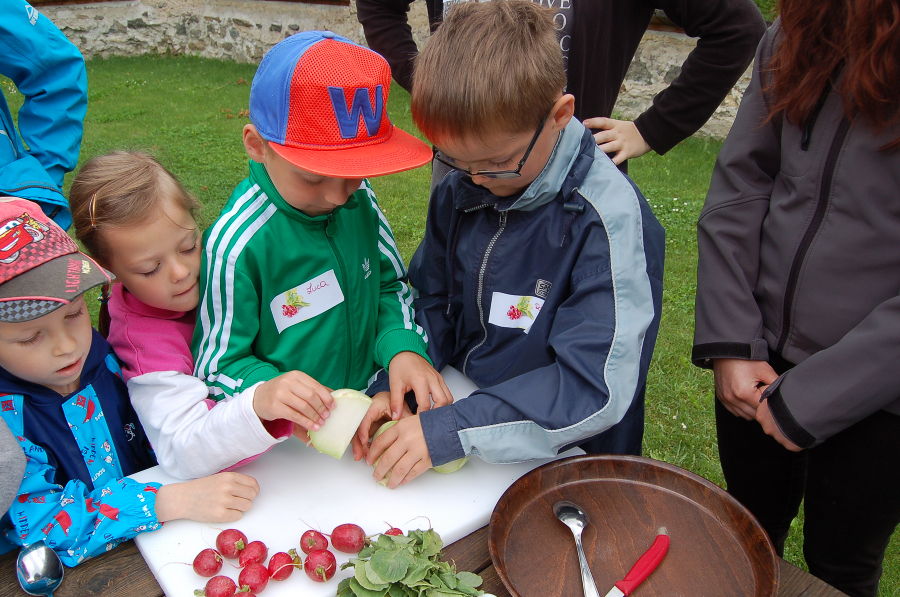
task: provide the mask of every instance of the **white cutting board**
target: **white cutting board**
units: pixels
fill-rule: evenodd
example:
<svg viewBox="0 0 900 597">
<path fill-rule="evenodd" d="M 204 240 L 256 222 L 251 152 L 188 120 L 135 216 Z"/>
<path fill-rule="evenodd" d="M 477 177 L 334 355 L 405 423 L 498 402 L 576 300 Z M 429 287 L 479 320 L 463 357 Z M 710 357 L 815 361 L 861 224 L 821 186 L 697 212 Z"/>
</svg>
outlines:
<svg viewBox="0 0 900 597">
<path fill-rule="evenodd" d="M 328 533 L 340 523 L 359 524 L 367 534 L 382 532 L 393 526 L 406 530 L 433 527 L 442 537 L 445 544 L 454 542 L 488 523 L 493 508 L 505 490 L 518 478 L 548 460 L 503 465 L 488 464 L 475 456 L 459 471 L 449 475 L 427 472 L 405 486 L 392 490 L 377 484 L 371 477 L 371 468 L 363 462 L 354 462 L 349 448 L 340 462 L 320 453 L 291 437 L 239 471 L 256 477 L 261 491 L 250 511 L 237 523 L 214 525 L 181 520 L 167 523 L 160 530 L 138 535 L 135 539 L 137 546 L 166 595 L 170 597 L 191 597 L 194 589 L 203 588 L 207 579 L 195 574 L 190 565 L 195 555 L 204 548 L 215 547 L 215 537 L 221 529 L 232 527 L 242 530 L 250 540 L 263 540 L 269 548 L 269 554 L 299 547 L 299 536 L 310 527 Z M 335 595 L 338 581 L 353 574 L 349 568 L 325 583 L 312 582 L 301 569 L 283 582 L 271 581 L 263 593 L 267 597 L 296 596 L 329 597 Z M 444 371 L 454 396 L 466 396 L 474 386 L 458 373 Z M 131 475 L 139 481 L 177 482 L 157 467 Z M 221 573 L 237 581 L 239 569 L 230 567 L 237 560 L 226 560 Z M 352 556 L 334 551 L 339 566 Z M 577 448 L 564 453 L 560 457 L 583 453 Z M 472 386 L 463 392 L 463 381 Z"/>
</svg>

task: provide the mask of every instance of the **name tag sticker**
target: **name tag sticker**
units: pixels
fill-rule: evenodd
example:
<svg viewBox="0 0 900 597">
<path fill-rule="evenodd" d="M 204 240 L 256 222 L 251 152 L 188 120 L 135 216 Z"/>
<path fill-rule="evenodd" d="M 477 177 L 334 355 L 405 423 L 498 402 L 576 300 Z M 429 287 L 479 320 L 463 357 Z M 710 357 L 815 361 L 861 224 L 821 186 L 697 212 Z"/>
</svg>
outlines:
<svg viewBox="0 0 900 597">
<path fill-rule="evenodd" d="M 538 297 L 513 295 L 497 292 L 492 293 L 489 317 L 489 323 L 501 327 L 516 328 L 523 329 L 525 333 L 529 332 L 530 328 L 540 313 L 544 300 Z"/>
<path fill-rule="evenodd" d="M 291 326 L 319 315 L 344 302 L 344 296 L 335 275 L 334 270 L 330 270 L 276 296 L 270 303 L 270 309 L 276 326 L 279 333 Z"/>
</svg>

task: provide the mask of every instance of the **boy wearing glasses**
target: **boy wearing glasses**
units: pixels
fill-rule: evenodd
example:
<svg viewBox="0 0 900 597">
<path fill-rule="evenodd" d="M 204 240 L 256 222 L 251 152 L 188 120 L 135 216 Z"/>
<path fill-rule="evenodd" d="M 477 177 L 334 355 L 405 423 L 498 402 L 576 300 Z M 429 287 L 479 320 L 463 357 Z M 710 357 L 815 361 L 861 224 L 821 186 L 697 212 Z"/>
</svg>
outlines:
<svg viewBox="0 0 900 597">
<path fill-rule="evenodd" d="M 455 169 L 433 191 L 424 239 L 412 259 L 409 278 L 417 290 L 416 317 L 429 336 L 429 354 L 438 370 L 452 364 L 481 388 L 466 399 L 402 419 L 373 441 L 366 454 L 376 479 L 387 478 L 389 488 L 409 481 L 425 470 L 474 453 L 489 462 L 510 462 L 551 456 L 575 444 L 591 452 L 640 454 L 644 411 L 644 386 L 659 323 L 665 234 L 638 190 L 596 145 L 589 130 L 574 118 L 574 96 L 563 93 L 565 74 L 554 27 L 546 9 L 526 0 L 457 5 L 416 61 L 411 110 L 418 126 L 438 150 L 435 157 Z"/>
</svg>

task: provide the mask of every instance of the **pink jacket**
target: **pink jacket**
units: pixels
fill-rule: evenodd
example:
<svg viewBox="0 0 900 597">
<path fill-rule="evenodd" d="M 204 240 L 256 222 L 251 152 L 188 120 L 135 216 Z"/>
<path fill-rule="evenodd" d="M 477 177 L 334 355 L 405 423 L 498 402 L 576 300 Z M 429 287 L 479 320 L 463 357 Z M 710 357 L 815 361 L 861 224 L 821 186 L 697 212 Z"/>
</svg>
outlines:
<svg viewBox="0 0 900 597">
<path fill-rule="evenodd" d="M 132 404 L 139 417 L 162 468 L 171 475 L 187 479 L 205 476 L 249 462 L 292 434 L 293 425 L 289 420 L 261 421 L 253 409 L 253 397 L 258 384 L 219 403 L 208 399 L 208 388 L 203 381 L 191 375 L 193 364 L 190 346 L 196 312 L 179 313 L 155 308 L 143 303 L 118 284 L 114 284 L 108 307 L 110 316 L 109 341 L 119 357 Z"/>
</svg>

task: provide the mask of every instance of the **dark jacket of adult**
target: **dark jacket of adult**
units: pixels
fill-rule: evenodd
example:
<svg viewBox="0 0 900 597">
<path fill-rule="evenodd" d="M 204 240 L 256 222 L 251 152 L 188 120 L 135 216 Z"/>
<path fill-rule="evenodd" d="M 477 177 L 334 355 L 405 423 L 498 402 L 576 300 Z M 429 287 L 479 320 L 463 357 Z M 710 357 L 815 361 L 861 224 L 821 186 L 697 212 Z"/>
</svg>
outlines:
<svg viewBox="0 0 900 597">
<path fill-rule="evenodd" d="M 661 9 L 690 36 L 699 38 L 697 46 L 683 63 L 681 70 L 668 87 L 655 96 L 652 106 L 634 120 L 636 127 L 653 150 L 661 155 L 699 129 L 708 119 L 750 63 L 757 44 L 766 29 L 756 4 L 748 0 L 627 0 L 575 0 L 573 7 L 572 45 L 568 53 L 568 90 L 576 99 L 576 117 L 580 119 L 610 115 L 629 66 L 655 9 Z M 418 52 L 406 16 L 412 0 L 357 0 L 357 14 L 370 47 L 386 57 L 398 82 L 409 91 L 411 84 L 413 59 Z M 436 28 L 442 17 L 443 0 L 426 0 L 432 31 Z"/>
<path fill-rule="evenodd" d="M 782 359 L 796 365 L 766 389 L 770 408 L 784 435 L 801 447 L 813 446 L 881 409 L 900 415 L 900 389 L 896 373 L 900 357 L 900 207 L 900 150 L 882 151 L 882 147 L 900 135 L 900 123 L 877 131 L 862 118 L 847 119 L 839 95 L 828 89 L 818 112 L 801 127 L 780 118 L 768 121 L 768 99 L 760 66 L 768 63 L 780 29 L 775 25 L 761 42 L 753 76 L 728 139 L 720 152 L 698 228 L 699 260 L 694 363 L 707 366 L 713 358 Z"/>
</svg>

